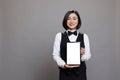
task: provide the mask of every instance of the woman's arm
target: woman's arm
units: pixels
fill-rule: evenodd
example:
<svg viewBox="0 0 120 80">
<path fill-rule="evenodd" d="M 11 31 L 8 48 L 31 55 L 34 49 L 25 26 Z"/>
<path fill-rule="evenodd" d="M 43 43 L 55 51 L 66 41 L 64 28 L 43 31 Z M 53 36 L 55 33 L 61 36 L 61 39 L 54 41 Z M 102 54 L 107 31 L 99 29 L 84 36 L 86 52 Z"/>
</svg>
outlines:
<svg viewBox="0 0 120 80">
<path fill-rule="evenodd" d="M 88 34 L 84 34 L 84 39 L 85 49 L 85 53 L 82 55 L 81 60 L 84 61 L 88 61 L 91 57 L 90 45 L 88 36 L 86 35 Z"/>
<path fill-rule="evenodd" d="M 62 36 L 61 33 L 57 33 L 55 39 L 53 49 L 53 58 L 57 63 L 58 66 L 64 68 L 65 63 L 66 64 L 62 58 L 60 56 L 60 50 L 61 36 Z"/>
</svg>

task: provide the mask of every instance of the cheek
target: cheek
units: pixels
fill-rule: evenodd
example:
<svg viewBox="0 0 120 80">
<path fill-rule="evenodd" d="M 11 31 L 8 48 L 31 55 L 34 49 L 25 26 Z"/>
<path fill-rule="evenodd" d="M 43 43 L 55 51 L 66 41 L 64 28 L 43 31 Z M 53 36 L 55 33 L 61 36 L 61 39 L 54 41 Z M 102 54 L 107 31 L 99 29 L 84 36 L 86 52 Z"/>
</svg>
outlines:
<svg viewBox="0 0 120 80">
<path fill-rule="evenodd" d="M 78 25 L 78 21 L 76 21 L 76 27 Z"/>
<path fill-rule="evenodd" d="M 75 21 L 76 24 L 78 24 L 78 21 Z"/>
<path fill-rule="evenodd" d="M 67 25 L 71 24 L 70 23 L 70 21 L 67 21 Z"/>
</svg>

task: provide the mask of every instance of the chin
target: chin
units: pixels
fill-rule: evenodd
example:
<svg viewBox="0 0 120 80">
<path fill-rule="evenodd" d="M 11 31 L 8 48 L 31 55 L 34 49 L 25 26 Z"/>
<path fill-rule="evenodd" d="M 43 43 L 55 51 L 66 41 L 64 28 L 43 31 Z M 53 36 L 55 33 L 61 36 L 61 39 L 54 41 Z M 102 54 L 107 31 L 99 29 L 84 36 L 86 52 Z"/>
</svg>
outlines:
<svg viewBox="0 0 120 80">
<path fill-rule="evenodd" d="M 70 27 L 70 29 L 76 29 L 76 27 Z"/>
</svg>

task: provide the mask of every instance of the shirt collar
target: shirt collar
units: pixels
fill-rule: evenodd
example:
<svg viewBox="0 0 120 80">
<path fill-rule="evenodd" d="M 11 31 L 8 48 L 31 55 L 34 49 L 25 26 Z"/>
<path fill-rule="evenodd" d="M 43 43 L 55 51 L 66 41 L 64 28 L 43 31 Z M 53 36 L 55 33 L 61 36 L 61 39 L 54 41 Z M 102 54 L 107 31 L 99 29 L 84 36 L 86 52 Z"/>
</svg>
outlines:
<svg viewBox="0 0 120 80">
<path fill-rule="evenodd" d="M 69 31 L 73 32 L 78 30 L 74 29 L 76 30 L 72 30 L 68 29 L 67 32 Z"/>
<path fill-rule="evenodd" d="M 67 29 L 66 31 L 68 34 L 68 31 L 75 32 L 73 31 L 77 31 L 77 35 L 78 37 L 78 33 L 77 29 L 73 30 Z"/>
</svg>

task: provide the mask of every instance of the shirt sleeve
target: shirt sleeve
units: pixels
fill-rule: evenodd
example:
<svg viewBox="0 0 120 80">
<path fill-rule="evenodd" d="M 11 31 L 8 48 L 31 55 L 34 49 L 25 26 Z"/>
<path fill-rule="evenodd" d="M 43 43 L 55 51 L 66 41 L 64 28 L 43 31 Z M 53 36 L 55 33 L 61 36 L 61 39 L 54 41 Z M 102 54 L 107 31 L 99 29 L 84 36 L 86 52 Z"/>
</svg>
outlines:
<svg viewBox="0 0 120 80">
<path fill-rule="evenodd" d="M 56 63 L 57 61 L 57 65 L 60 67 L 64 68 L 65 63 L 66 64 L 62 58 L 60 56 L 60 49 L 61 37 L 61 33 L 57 33 L 55 37 L 55 39 L 53 49 L 53 58 Z"/>
<path fill-rule="evenodd" d="M 90 45 L 88 36 L 86 35 L 88 34 L 84 34 L 84 39 L 85 49 L 85 53 L 86 54 L 82 55 L 81 60 L 84 61 L 88 61 L 91 57 Z"/>
</svg>

